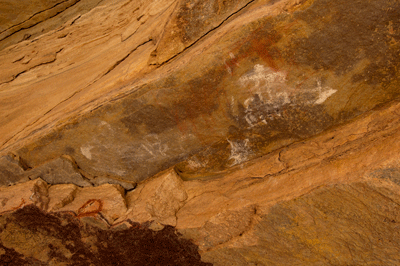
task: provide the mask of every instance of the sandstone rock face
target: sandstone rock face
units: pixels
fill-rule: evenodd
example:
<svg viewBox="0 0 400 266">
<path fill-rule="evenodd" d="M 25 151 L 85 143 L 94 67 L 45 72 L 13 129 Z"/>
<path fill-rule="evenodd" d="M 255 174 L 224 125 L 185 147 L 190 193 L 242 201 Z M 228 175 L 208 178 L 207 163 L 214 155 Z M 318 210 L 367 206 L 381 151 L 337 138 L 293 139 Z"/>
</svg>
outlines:
<svg viewBox="0 0 400 266">
<path fill-rule="evenodd" d="M 74 21 L 81 15 L 87 12 L 105 1 L 97 0 L 69 0 L 65 1 L 57 0 L 47 0 L 23 2 L 8 0 L 2 0 L 0 8 L 1 12 L 0 29 L 0 49 L 25 40 L 29 40 L 60 27 L 67 21 Z"/>
<path fill-rule="evenodd" d="M 242 164 L 214 179 L 182 181 L 173 168 L 161 173 L 138 185 L 135 190 L 126 192 L 119 185 L 80 188 L 71 184 L 49 185 L 39 179 L 0 189 L 3 223 L 0 232 L 4 260 L 13 257 L 13 261 L 37 259 L 43 263 L 75 263 L 77 253 L 88 265 L 101 259 L 112 266 L 112 261 L 127 259 L 116 246 L 118 242 L 112 242 L 104 246 L 103 234 L 123 244 L 144 237 L 152 231 L 156 243 L 163 243 L 159 237 L 176 231 L 180 239 L 166 245 L 180 254 L 180 262 L 176 264 L 171 254 L 157 255 L 159 250 L 149 251 L 148 256 L 160 256 L 175 265 L 191 265 L 195 263 L 210 263 L 214 265 L 342 265 L 388 265 L 400 263 L 398 236 L 398 228 L 400 197 L 400 157 L 392 152 L 399 149 L 400 137 L 399 102 L 384 108 L 370 112 L 346 125 L 335 128 L 308 140 L 286 146 L 261 158 Z M 19 220 L 28 215 L 41 218 L 52 231 L 34 231 Z M 38 250 L 27 249 L 32 243 L 26 239 L 40 238 L 51 246 Z M 196 248 L 183 247 L 179 242 L 189 238 Z M 79 231 L 81 235 L 63 236 L 64 229 Z M 108 259 L 103 256 L 111 250 L 116 253 Z M 11 238 L 10 234 L 17 234 L 19 238 Z M 18 247 L 15 241 L 25 244 Z M 74 253 L 78 245 L 81 251 Z"/>
<path fill-rule="evenodd" d="M 27 181 L 27 178 L 24 178 L 24 170 L 22 166 L 19 161 L 16 160 L 9 155 L 1 157 L 0 158 L 0 177 L 1 175 L 0 181 L 2 186 L 7 185 L 11 185 L 16 183 L 20 181 Z"/>
<path fill-rule="evenodd" d="M 344 265 L 400 265 L 398 233 L 400 194 L 399 147 L 400 81 L 399 34 L 400 3 L 390 0 L 352 1 L 300 0 L 112 1 L 87 0 L 75 1 L 54 1 L 33 2 L 20 7 L 14 0 L 1 2 L 0 40 L 0 261 L 13 265 L 112 265 L 119 263 L 130 265 Z"/>
<path fill-rule="evenodd" d="M 22 158 L 27 165 L 32 168 L 63 155 L 70 155 L 87 177 L 103 176 L 116 179 L 137 182 L 177 164 L 181 176 L 186 179 L 215 175 L 224 170 L 272 151 L 295 141 L 310 137 L 397 97 L 398 73 L 397 3 L 392 1 L 302 1 L 287 1 L 236 1 L 227 3 L 222 1 L 156 1 L 149 5 L 144 2 L 123 2 L 101 6 L 56 30 L 47 33 L 32 41 L 25 41 L 2 50 L 1 95 L 2 118 L 0 130 L 3 154 L 11 151 Z M 31 92 L 40 90 L 42 98 Z"/>
</svg>

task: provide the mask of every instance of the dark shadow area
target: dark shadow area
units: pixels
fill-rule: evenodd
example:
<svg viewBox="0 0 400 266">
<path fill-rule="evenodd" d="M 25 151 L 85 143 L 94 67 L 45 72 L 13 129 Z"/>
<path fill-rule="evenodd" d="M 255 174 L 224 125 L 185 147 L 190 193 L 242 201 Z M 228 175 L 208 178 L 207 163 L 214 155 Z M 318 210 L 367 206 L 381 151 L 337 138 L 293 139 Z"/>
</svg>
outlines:
<svg viewBox="0 0 400 266">
<path fill-rule="evenodd" d="M 43 212 L 34 206 L 28 206 L 13 213 L 5 214 L 0 217 L 0 265 L 75 265 L 189 265 L 213 265 L 208 263 L 201 262 L 198 247 L 186 239 L 182 238 L 172 226 L 165 226 L 163 230 L 155 231 L 149 229 L 149 224 L 141 224 L 131 223 L 132 227 L 122 230 L 103 230 L 83 223 L 72 215 L 67 213 L 49 214 Z"/>
</svg>

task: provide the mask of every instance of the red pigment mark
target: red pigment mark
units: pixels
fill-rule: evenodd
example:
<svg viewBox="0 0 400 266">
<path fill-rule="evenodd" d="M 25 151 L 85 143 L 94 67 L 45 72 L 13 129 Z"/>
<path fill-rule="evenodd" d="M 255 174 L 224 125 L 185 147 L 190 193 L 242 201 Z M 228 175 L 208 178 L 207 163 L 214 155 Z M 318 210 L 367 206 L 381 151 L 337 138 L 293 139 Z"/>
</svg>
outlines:
<svg viewBox="0 0 400 266">
<path fill-rule="evenodd" d="M 233 65 L 238 65 L 241 60 L 245 59 L 255 52 L 269 67 L 275 71 L 279 71 L 279 65 L 285 65 L 285 60 L 282 55 L 282 51 L 275 47 L 274 47 L 280 39 L 280 34 L 288 37 L 299 24 L 299 20 L 295 19 L 289 23 L 284 24 L 283 26 L 276 26 L 274 31 L 271 31 L 267 34 L 260 28 L 251 33 L 248 37 L 238 42 L 232 50 L 232 53 L 236 53 L 236 56 L 225 62 L 225 66 L 233 69 Z M 294 52 L 288 47 L 286 62 L 289 67 L 288 71 L 290 72 L 299 66 L 294 59 Z M 300 84 L 296 84 L 296 88 L 300 88 L 303 84 L 305 82 L 314 76 L 317 71 L 315 71 L 303 78 Z M 252 93 L 249 87 L 250 95 Z"/>
<path fill-rule="evenodd" d="M 135 229 L 141 229 L 141 225 L 139 224 L 137 225 L 132 225 L 132 228 Z"/>
<path fill-rule="evenodd" d="M 256 52 L 259 57 L 271 68 L 275 71 L 279 70 L 278 66 L 275 61 L 273 57 L 270 53 L 270 50 L 274 49 L 274 52 L 278 54 L 278 58 L 282 59 L 280 52 L 276 49 L 272 48 L 276 43 L 279 39 L 278 33 L 271 33 L 267 36 L 261 32 L 263 29 L 258 29 L 246 38 L 237 44 L 237 47 L 232 50 L 240 51 L 243 46 L 248 46 L 245 44 L 250 44 L 250 47 L 248 47 L 246 52 L 239 54 L 237 58 L 232 59 L 232 65 L 238 65 L 240 60 L 248 57 L 251 53 Z"/>
<path fill-rule="evenodd" d="M 236 57 L 232 58 L 225 63 L 226 67 L 230 67 L 233 71 L 235 65 L 238 66 L 240 61 L 248 57 L 254 52 L 271 68 L 276 71 L 280 70 L 279 69 L 278 65 L 284 65 L 284 59 L 279 49 L 273 46 L 280 40 L 280 34 L 283 34 L 285 36 L 289 36 L 295 26 L 299 25 L 298 20 L 296 19 L 291 22 L 285 24 L 282 26 L 275 26 L 276 30 L 272 30 L 267 33 L 261 28 L 254 31 L 246 38 L 238 42 L 236 46 L 232 50 L 232 52 L 236 51 L 240 51 L 242 52 L 236 53 Z M 289 62 L 287 62 L 291 68 L 297 66 L 296 62 L 294 61 L 292 57 L 289 57 Z M 244 47 L 246 47 L 244 52 L 243 49 Z"/>
<path fill-rule="evenodd" d="M 11 212 L 21 208 L 24 207 L 25 203 L 25 201 L 22 197 L 21 199 L 21 203 L 16 207 L 11 208 L 10 210 L 5 210 L 7 211 L 0 212 L 0 216 L 1 215 L 5 213 Z"/>
<path fill-rule="evenodd" d="M 185 135 L 187 132 L 187 127 L 184 123 L 180 122 L 178 112 L 176 109 L 173 111 L 172 111 L 178 128 L 182 135 Z"/>
<path fill-rule="evenodd" d="M 14 210 L 18 209 L 24 206 L 25 205 L 25 201 L 22 197 L 21 199 L 21 202 L 19 206 L 15 207 Z"/>
<path fill-rule="evenodd" d="M 208 137 L 203 135 L 205 134 L 201 134 L 197 128 L 196 123 L 192 120 L 194 119 L 189 119 L 191 120 L 187 120 L 191 123 L 192 127 L 191 127 L 201 143 L 203 144 L 201 145 L 205 145 L 205 138 Z"/>
<path fill-rule="evenodd" d="M 233 56 L 229 59 L 224 61 L 225 67 L 228 72 L 232 75 L 233 75 L 233 71 L 235 70 L 235 66 L 239 66 L 239 63 L 237 58 Z"/>
<path fill-rule="evenodd" d="M 103 203 L 101 200 L 95 199 L 89 199 L 84 205 L 78 209 L 77 216 L 78 217 L 94 216 L 99 213 L 102 209 L 103 207 Z"/>
</svg>

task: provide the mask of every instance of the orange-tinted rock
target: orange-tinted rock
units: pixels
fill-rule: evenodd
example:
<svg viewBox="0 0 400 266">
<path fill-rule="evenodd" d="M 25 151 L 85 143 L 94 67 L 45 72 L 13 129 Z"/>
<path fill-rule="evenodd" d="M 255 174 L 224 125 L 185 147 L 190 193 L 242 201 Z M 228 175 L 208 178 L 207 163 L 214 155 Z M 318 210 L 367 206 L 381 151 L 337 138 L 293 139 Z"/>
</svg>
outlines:
<svg viewBox="0 0 400 266">
<path fill-rule="evenodd" d="M 399 201 L 398 193 L 400 187 L 391 185 L 383 187 L 375 182 L 370 183 L 355 183 L 348 185 L 332 185 L 320 187 L 311 193 L 289 201 L 276 204 L 268 212 L 257 217 L 258 222 L 246 236 L 234 239 L 227 243 L 202 254 L 202 259 L 215 265 L 268 265 L 272 262 L 276 265 L 341 265 L 366 265 L 370 264 L 395 265 L 400 262 L 398 237 Z"/>
<path fill-rule="evenodd" d="M 153 220 L 159 223 L 176 226 L 176 214 L 180 208 L 184 205 L 187 199 L 187 195 L 184 186 L 184 184 L 180 177 L 173 171 L 168 171 L 154 178 L 143 184 L 138 185 L 135 190 L 127 194 L 127 203 L 129 207 L 128 215 L 121 218 L 126 219 L 130 219 L 133 221 L 141 223 L 146 221 Z"/>
<path fill-rule="evenodd" d="M 83 188 L 76 191 L 69 192 L 75 194 L 71 202 L 56 210 L 58 211 L 71 212 L 80 217 L 85 217 L 90 216 L 105 220 L 107 223 L 111 224 L 123 214 L 126 212 L 126 206 L 123 189 L 118 185 L 105 184 L 101 186 L 93 188 Z"/>
<path fill-rule="evenodd" d="M 184 179 L 200 178 L 214 175 L 241 163 L 261 156 L 286 145 L 318 134 L 398 96 L 397 59 L 398 42 L 396 36 L 398 3 L 391 1 L 373 1 L 365 2 L 295 1 L 281 1 L 228 2 L 212 1 L 194 3 L 163 1 L 149 5 L 133 2 L 102 6 L 85 14 L 74 23 L 40 37 L 34 43 L 24 42 L 2 51 L 4 72 L 0 98 L 3 117 L 1 122 L 2 152 L 14 151 L 32 168 L 67 153 L 88 176 L 100 176 L 133 182 L 140 181 L 174 165 Z M 39 104 L 33 90 L 40 90 L 46 102 Z M 106 13 L 108 17 L 99 25 L 96 20 Z M 148 65 L 152 58 L 159 61 L 159 66 Z M 32 59 L 13 62 L 24 55 Z M 74 33 L 60 39 L 59 34 Z M 197 27 L 199 20 L 205 23 Z"/>
<path fill-rule="evenodd" d="M 50 186 L 49 191 L 48 189 L 49 197 L 48 211 L 56 211 L 68 204 L 72 202 L 76 196 L 76 194 L 78 191 L 78 187 L 72 184 L 67 184 L 69 185 L 56 185 Z"/>
<path fill-rule="evenodd" d="M 271 260 L 278 265 L 298 264 L 302 265 L 317 264 L 363 264 L 363 260 L 376 264 L 397 264 L 399 247 L 396 236 L 398 206 L 400 202 L 400 178 L 399 157 L 392 152 L 399 150 L 400 137 L 399 102 L 366 114 L 352 122 L 305 141 L 292 144 L 268 155 L 237 166 L 213 179 L 182 181 L 173 169 L 153 177 L 138 185 L 136 189 L 125 194 L 121 187 L 115 185 L 81 188 L 69 184 L 49 185 L 39 179 L 9 187 L 1 187 L 2 213 L 9 215 L 28 205 L 34 205 L 62 216 L 61 223 L 70 223 L 70 219 L 80 219 L 82 231 L 93 227 L 81 239 L 93 253 L 98 247 L 96 233 L 111 231 L 125 233 L 129 230 L 148 228 L 157 232 L 163 232 L 165 225 L 174 225 L 180 234 L 197 245 L 203 261 L 219 265 L 249 265 L 253 264 L 268 265 Z M 56 259 L 47 248 L 30 250 L 16 246 L 16 242 L 8 237 L 12 232 L 18 233 L 18 239 L 25 239 L 27 235 L 38 237 L 22 225 L 15 226 L 5 222 L 0 236 L 5 254 L 9 254 L 13 250 L 30 258 L 46 261 Z M 45 240 L 53 245 L 52 249 L 68 255 L 72 251 L 59 243 L 59 237 L 46 235 Z M 26 204 L 20 205 L 21 196 Z"/>
<path fill-rule="evenodd" d="M 50 31 L 58 28 L 68 21 L 72 22 L 82 15 L 98 5 L 104 1 L 96 0 L 69 0 L 65 1 L 57 0 L 52 0 L 21 2 L 9 0 L 4 0 L 0 6 L 1 13 L 0 28 L 0 50 L 13 44 L 26 40 L 31 40 Z"/>
<path fill-rule="evenodd" d="M 46 0 L 27 16 L 27 9 L 3 25 L 3 29 L 16 29 L 15 33 L 0 41 L 0 66 L 0 150 L 0 260 L 13 264 L 40 263 L 61 265 L 70 262 L 143 264 L 143 253 L 148 264 L 154 265 L 158 255 L 174 264 L 255 265 L 354 265 L 399 265 L 399 244 L 396 240 L 400 189 L 399 152 L 400 148 L 399 59 L 399 3 L 391 0 L 351 1 L 306 0 L 206 1 L 101 1 L 77 1 L 51 2 L 66 15 L 47 20 L 55 9 Z M 24 24 L 47 19 L 27 29 L 32 36 L 21 42 Z M 88 3 L 85 12 L 71 8 L 83 3 Z M 35 218 L 44 222 L 37 226 Z M 49 12 L 41 12 L 45 5 Z M 36 31 L 43 25 L 43 33 Z"/>
<path fill-rule="evenodd" d="M 14 211 L 25 206 L 33 204 L 37 206 L 42 209 L 47 209 L 49 200 L 48 195 L 48 184 L 39 178 L 38 179 L 23 183 L 18 184 L 10 187 L 0 187 L 0 213 L 5 213 Z"/>
</svg>

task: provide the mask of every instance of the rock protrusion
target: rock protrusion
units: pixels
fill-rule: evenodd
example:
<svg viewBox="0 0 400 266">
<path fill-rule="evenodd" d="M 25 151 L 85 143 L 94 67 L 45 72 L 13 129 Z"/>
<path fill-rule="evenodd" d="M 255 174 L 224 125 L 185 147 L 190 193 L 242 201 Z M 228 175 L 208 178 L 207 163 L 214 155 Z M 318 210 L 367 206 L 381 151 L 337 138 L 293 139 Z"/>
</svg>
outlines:
<svg viewBox="0 0 400 266">
<path fill-rule="evenodd" d="M 187 198 L 188 197 L 182 180 L 176 173 L 174 170 L 169 170 L 164 173 L 141 184 L 133 191 L 127 194 L 127 198 L 129 209 L 128 218 L 138 222 L 149 220 L 154 220 L 162 224 L 176 226 L 176 214 L 180 208 L 184 205 Z"/>
<path fill-rule="evenodd" d="M 11 155 L 8 155 L 0 157 L 0 186 L 4 186 L 13 185 L 20 182 L 25 182 L 29 180 L 25 175 L 24 177 L 24 170 L 19 161 L 13 159 Z"/>
<path fill-rule="evenodd" d="M 35 179 L 41 177 L 45 181 L 50 184 L 73 184 L 82 187 L 93 186 L 91 182 L 83 177 L 76 168 L 75 164 L 66 158 L 62 157 L 50 161 L 44 164 L 34 168 L 26 172 L 26 175 L 31 179 Z"/>
</svg>

